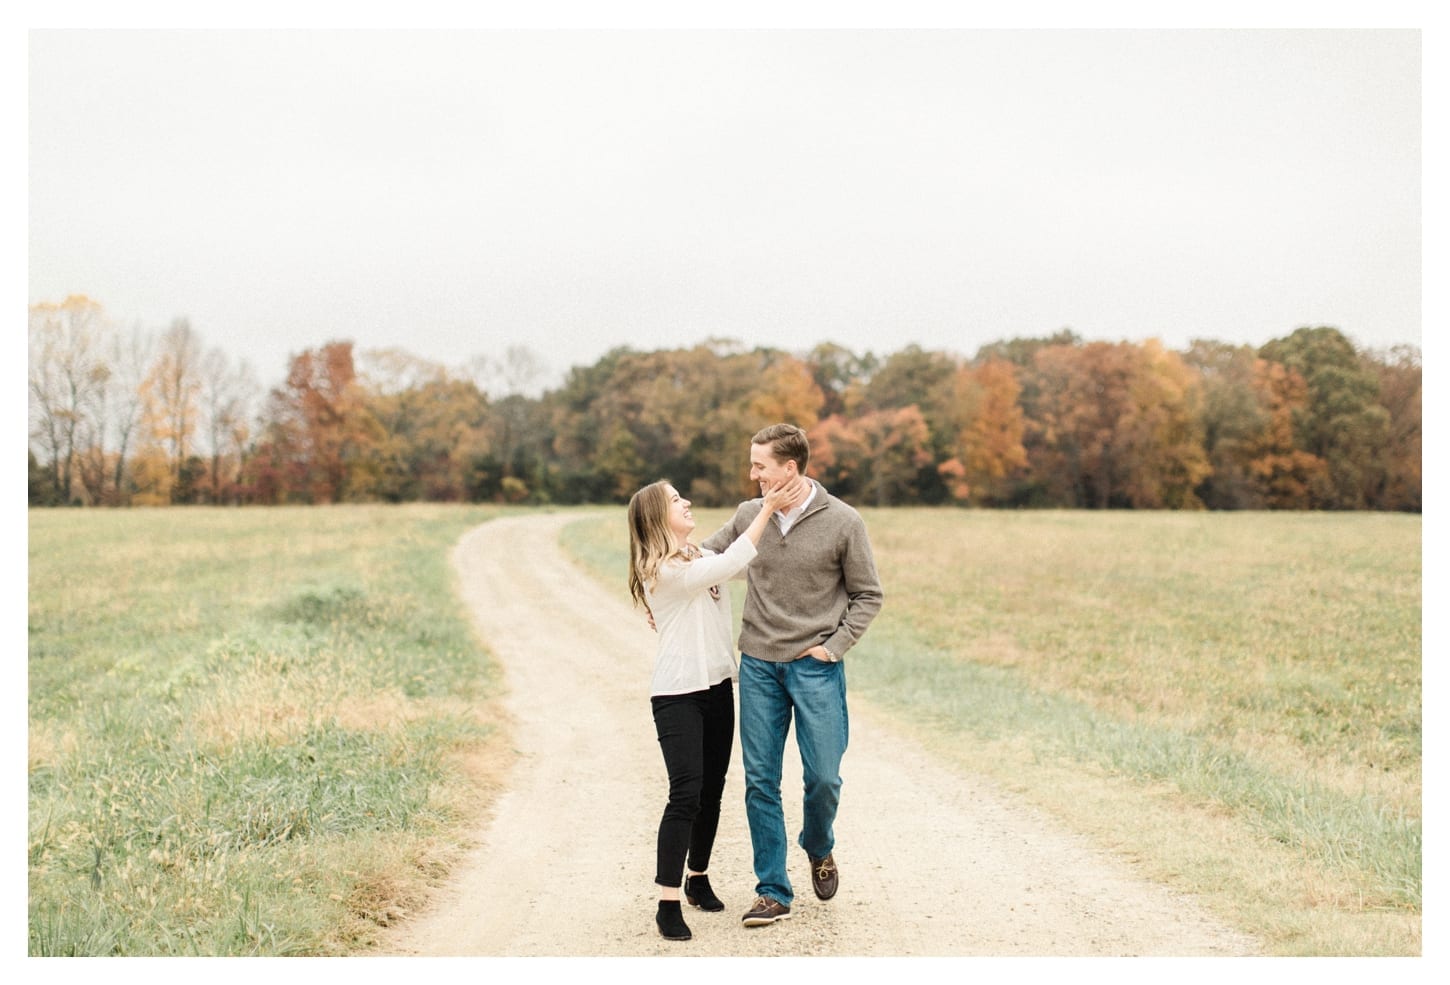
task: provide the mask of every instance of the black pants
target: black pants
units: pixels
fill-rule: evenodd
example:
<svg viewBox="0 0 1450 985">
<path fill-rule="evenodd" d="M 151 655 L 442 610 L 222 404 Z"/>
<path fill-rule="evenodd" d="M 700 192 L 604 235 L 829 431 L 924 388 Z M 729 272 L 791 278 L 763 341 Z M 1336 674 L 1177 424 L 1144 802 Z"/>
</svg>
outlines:
<svg viewBox="0 0 1450 985">
<path fill-rule="evenodd" d="M 675 888 L 681 886 L 686 860 L 693 871 L 706 872 L 718 827 L 722 795 L 732 747 L 735 721 L 733 682 L 728 679 L 703 691 L 651 698 L 654 721 L 669 778 L 669 798 L 660 823 L 658 835 L 656 884 Z"/>
</svg>

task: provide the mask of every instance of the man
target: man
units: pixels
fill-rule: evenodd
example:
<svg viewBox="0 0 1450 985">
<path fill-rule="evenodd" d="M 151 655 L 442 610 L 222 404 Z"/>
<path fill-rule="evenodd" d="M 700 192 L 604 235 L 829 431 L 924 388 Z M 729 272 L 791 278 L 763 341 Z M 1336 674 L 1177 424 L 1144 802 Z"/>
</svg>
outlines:
<svg viewBox="0 0 1450 985">
<path fill-rule="evenodd" d="M 814 892 L 822 901 L 834 897 L 840 880 L 834 857 L 834 826 L 841 784 L 839 768 L 847 744 L 848 724 L 843 656 L 860 639 L 882 605 L 883 595 L 865 527 L 859 514 L 811 479 L 812 490 L 804 502 L 790 511 L 776 514 L 757 544 L 757 556 L 748 569 L 740 638 L 739 692 L 741 752 L 746 781 L 746 812 L 753 846 L 758 898 L 741 919 L 745 926 L 763 926 L 789 916 L 794 893 L 786 870 L 787 842 L 780 786 L 785 742 L 793 714 L 803 771 L 804 821 L 797 842 L 809 858 Z M 760 430 L 752 439 L 750 478 L 764 490 L 805 471 L 810 457 L 805 431 L 790 424 L 777 424 Z M 759 499 L 740 504 L 732 520 L 701 544 L 706 549 L 723 552 L 758 514 L 763 505 Z"/>
</svg>

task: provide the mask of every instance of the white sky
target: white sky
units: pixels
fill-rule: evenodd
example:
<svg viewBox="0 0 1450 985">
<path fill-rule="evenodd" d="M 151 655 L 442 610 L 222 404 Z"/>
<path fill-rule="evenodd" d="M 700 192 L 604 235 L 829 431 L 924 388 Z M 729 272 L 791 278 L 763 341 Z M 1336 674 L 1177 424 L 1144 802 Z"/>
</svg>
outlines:
<svg viewBox="0 0 1450 985">
<path fill-rule="evenodd" d="M 99 301 L 119 324 L 159 328 L 185 316 L 206 341 L 250 361 L 266 385 L 282 380 L 290 353 L 345 337 L 362 349 L 395 346 L 451 366 L 526 344 L 559 376 L 621 344 L 644 350 L 691 345 L 714 335 L 802 351 L 823 340 L 884 355 L 911 343 L 971 356 L 984 342 L 1072 329 L 1089 339 L 1159 339 L 1176 348 L 1197 337 L 1257 345 L 1306 325 L 1334 325 L 1362 345 L 1421 344 L 1421 36 L 1418 30 L 801 30 L 33 31 L 29 34 L 29 302 L 56 301 L 77 292 Z"/>
</svg>

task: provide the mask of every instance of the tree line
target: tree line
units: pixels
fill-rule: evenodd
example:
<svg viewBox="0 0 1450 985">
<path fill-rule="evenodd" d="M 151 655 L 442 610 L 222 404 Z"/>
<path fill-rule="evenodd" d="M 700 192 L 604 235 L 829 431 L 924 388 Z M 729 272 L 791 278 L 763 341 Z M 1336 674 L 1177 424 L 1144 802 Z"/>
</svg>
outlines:
<svg viewBox="0 0 1450 985">
<path fill-rule="evenodd" d="M 163 330 L 118 329 L 91 298 L 31 306 L 29 323 L 30 495 L 31 505 L 316 504 L 361 501 L 621 503 L 639 486 L 663 475 L 701 505 L 730 505 L 753 493 L 746 474 L 748 437 L 764 424 L 784 420 L 806 427 L 813 445 L 811 472 L 838 495 L 861 506 L 957 504 L 984 507 L 1421 511 L 1421 354 L 1415 345 L 1363 351 L 1334 327 L 1303 327 L 1258 347 L 1199 339 L 1177 352 L 1158 343 L 1085 341 L 1072 332 L 987 344 L 970 358 L 911 345 L 881 357 L 828 343 L 797 353 L 713 338 L 690 348 L 644 352 L 617 347 L 592 365 L 573 367 L 558 388 L 529 396 L 542 367 L 526 347 L 450 369 L 396 349 L 356 352 L 352 341 L 332 341 L 293 355 L 285 380 L 269 388 L 180 318 Z"/>
</svg>

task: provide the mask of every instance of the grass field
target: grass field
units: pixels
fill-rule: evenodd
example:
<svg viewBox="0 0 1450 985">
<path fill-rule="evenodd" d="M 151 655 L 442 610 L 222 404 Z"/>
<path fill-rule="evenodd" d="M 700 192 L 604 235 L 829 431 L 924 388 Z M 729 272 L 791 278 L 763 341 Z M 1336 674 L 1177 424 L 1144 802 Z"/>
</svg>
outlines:
<svg viewBox="0 0 1450 985">
<path fill-rule="evenodd" d="M 454 507 L 380 507 L 29 512 L 29 954 L 34 955 L 234 955 L 343 954 L 365 944 L 447 866 L 476 811 L 478 758 L 490 749 L 487 704 L 497 680 L 454 593 L 447 551 L 464 530 L 490 517 L 490 510 Z"/>
<path fill-rule="evenodd" d="M 865 510 L 886 594 L 884 611 L 848 660 L 851 689 L 890 711 L 942 754 L 1028 797 L 1103 844 L 1136 860 L 1148 875 L 1202 898 L 1229 921 L 1260 938 L 1271 953 L 1301 955 L 1416 955 L 1421 949 L 1421 520 L 1405 515 L 1014 512 L 939 510 Z M 622 593 L 626 554 L 622 512 L 568 527 L 565 542 L 599 579 Z M 707 535 L 728 517 L 727 511 L 699 511 L 699 532 Z"/>
<path fill-rule="evenodd" d="M 498 681 L 454 594 L 447 553 L 460 534 L 498 510 L 423 505 L 255 510 L 30 511 L 29 520 L 29 948 L 30 954 L 337 954 L 358 951 L 450 865 L 479 803 L 498 743 L 489 706 Z M 887 595 L 885 610 L 848 661 L 852 692 L 869 696 L 946 757 L 1031 799 L 1165 883 L 1194 894 L 1278 954 L 1417 955 L 1421 947 L 1421 519 L 1391 515 L 1104 513 L 865 510 Z M 568 526 L 565 543 L 604 584 L 625 595 L 622 508 Z M 727 513 L 701 511 L 701 533 L 715 529 Z"/>
</svg>

